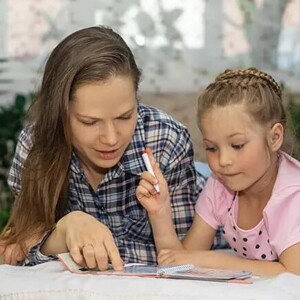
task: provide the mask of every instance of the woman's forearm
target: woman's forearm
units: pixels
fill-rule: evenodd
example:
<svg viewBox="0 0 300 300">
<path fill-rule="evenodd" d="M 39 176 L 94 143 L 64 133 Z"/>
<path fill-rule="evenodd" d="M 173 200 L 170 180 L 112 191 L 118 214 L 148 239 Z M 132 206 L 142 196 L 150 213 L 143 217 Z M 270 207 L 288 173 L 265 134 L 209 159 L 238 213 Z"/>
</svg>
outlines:
<svg viewBox="0 0 300 300">
<path fill-rule="evenodd" d="M 41 248 L 41 253 L 45 255 L 55 255 L 61 253 L 67 252 L 69 251 L 67 247 L 66 242 L 65 235 L 62 230 L 58 223 L 56 227 L 52 232 L 44 243 Z"/>
</svg>

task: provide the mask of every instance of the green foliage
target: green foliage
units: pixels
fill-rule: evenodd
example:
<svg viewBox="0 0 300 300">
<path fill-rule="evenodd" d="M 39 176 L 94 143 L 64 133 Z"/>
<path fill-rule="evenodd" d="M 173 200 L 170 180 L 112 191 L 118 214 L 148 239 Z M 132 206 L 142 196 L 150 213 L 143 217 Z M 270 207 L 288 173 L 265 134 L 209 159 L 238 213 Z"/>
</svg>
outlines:
<svg viewBox="0 0 300 300">
<path fill-rule="evenodd" d="M 288 110 L 290 114 L 291 125 L 294 133 L 297 139 L 300 140 L 300 105 L 295 103 L 296 102 L 292 99 L 289 103 L 288 106 Z"/>
<path fill-rule="evenodd" d="M 32 101 L 33 95 L 31 94 L 27 96 L 23 95 L 16 95 L 14 102 L 10 105 L 4 106 L 0 106 L 0 233 L 3 228 L 8 220 L 9 216 L 10 209 L 13 202 L 13 197 L 9 189 L 7 182 L 7 178 L 11 162 L 14 154 L 18 139 L 18 136 L 23 126 L 23 122 L 25 117 L 28 106 Z"/>
<path fill-rule="evenodd" d="M 294 144 L 292 148 L 293 149 L 292 154 L 293 156 L 299 160 L 300 160 L 300 133 L 300 104 L 295 102 L 294 98 L 293 97 L 289 100 L 287 108 L 290 125 L 290 129 L 294 138 Z"/>
<path fill-rule="evenodd" d="M 0 210 L 0 234 L 2 230 L 4 228 L 9 218 L 10 214 L 10 207 L 5 208 L 7 209 Z"/>
</svg>

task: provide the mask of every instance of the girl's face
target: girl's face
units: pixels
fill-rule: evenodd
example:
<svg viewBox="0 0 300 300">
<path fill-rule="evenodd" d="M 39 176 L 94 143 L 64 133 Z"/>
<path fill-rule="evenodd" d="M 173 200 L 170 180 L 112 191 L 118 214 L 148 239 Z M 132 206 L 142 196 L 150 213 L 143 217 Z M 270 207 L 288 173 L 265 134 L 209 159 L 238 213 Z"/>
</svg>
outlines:
<svg viewBox="0 0 300 300">
<path fill-rule="evenodd" d="M 75 92 L 74 98 L 71 102 L 70 109 L 70 121 L 72 136 L 72 142 L 75 152 L 83 164 L 101 174 L 105 174 L 108 169 L 116 165 L 120 160 L 125 150 L 131 141 L 134 133 L 137 121 L 137 101 L 133 81 L 130 77 L 117 76 L 103 82 L 88 83 L 79 87 Z"/>
<path fill-rule="evenodd" d="M 206 149 L 207 161 L 210 167 L 217 177 L 229 188 L 234 191 L 242 191 L 254 188 L 255 190 L 260 189 L 274 177 L 274 168 L 272 168 L 272 157 L 274 153 L 267 147 L 268 130 L 264 128 L 252 119 L 246 111 L 244 105 L 237 104 L 235 105 L 228 105 L 224 107 L 217 107 L 212 109 L 205 113 L 200 121 L 200 127 L 203 137 L 203 141 Z"/>
</svg>

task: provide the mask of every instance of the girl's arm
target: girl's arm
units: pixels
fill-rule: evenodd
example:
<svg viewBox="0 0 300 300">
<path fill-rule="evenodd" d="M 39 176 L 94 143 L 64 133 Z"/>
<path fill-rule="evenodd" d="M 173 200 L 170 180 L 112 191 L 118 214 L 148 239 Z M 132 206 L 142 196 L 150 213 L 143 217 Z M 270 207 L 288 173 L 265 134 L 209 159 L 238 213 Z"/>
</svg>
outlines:
<svg viewBox="0 0 300 300">
<path fill-rule="evenodd" d="M 164 249 L 173 249 L 171 250 L 161 250 L 158 257 L 158 262 L 163 265 L 174 264 L 183 264 L 192 263 L 201 267 L 227 269 L 243 269 L 251 271 L 256 275 L 269 276 L 273 276 L 285 272 L 291 272 L 300 275 L 300 243 L 292 246 L 287 249 L 280 255 L 279 262 L 275 262 L 256 260 L 251 260 L 238 257 L 233 254 L 229 254 L 219 251 L 208 251 L 211 247 L 215 234 L 215 230 L 204 221 L 201 217 L 196 214 L 192 225 L 183 241 L 183 245 L 186 250 L 181 250 L 169 247 L 165 247 Z"/>
<path fill-rule="evenodd" d="M 289 272 L 300 275 L 300 243 L 293 245 L 282 252 L 279 258 L 279 262 L 245 259 L 232 254 L 225 253 L 220 251 L 208 251 L 212 244 L 215 234 L 215 230 L 206 223 L 201 217 L 196 214 L 192 226 L 183 241 L 183 245 L 186 250 L 161 250 L 158 256 L 158 261 L 160 265 L 173 264 L 186 264 L 191 263 L 201 267 L 227 269 L 243 269 L 251 271 L 254 275 L 269 276 L 274 276 L 284 272 Z M 171 249 L 169 246 L 164 249 Z"/>
<path fill-rule="evenodd" d="M 289 272 L 300 275 L 300 243 L 296 244 L 287 249 L 280 255 L 279 262 L 264 261 L 258 260 L 251 260 L 242 258 L 219 251 L 206 251 L 188 250 L 184 251 L 166 250 L 161 251 L 158 257 L 159 264 L 181 264 L 192 263 L 201 267 L 227 269 L 243 269 L 251 271 L 254 275 L 269 276 L 274 276 L 284 272 Z"/>
<path fill-rule="evenodd" d="M 215 230 L 201 219 L 199 216 L 195 217 L 193 223 L 184 240 L 183 245 L 177 236 L 172 219 L 172 212 L 169 193 L 168 189 L 168 185 L 161 172 L 158 165 L 155 160 L 150 149 L 146 149 L 155 175 L 155 177 L 148 172 L 142 173 L 140 183 L 136 191 L 137 198 L 147 211 L 151 223 L 156 247 L 158 252 L 163 249 L 176 249 L 178 250 L 186 248 L 201 250 L 207 250 L 211 248 L 215 234 Z M 160 193 L 157 192 L 154 187 L 157 183 L 160 188 Z"/>
<path fill-rule="evenodd" d="M 155 175 L 155 177 L 148 172 L 142 172 L 141 179 L 136 191 L 136 197 L 148 213 L 149 218 L 153 232 L 156 248 L 158 253 L 162 249 L 183 249 L 183 246 L 177 236 L 173 222 L 168 185 L 157 164 L 150 149 L 147 149 L 147 153 Z M 154 186 L 158 184 L 161 192 L 157 192 Z"/>
<path fill-rule="evenodd" d="M 287 272 L 290 272 L 295 274 L 300 275 L 300 243 L 298 243 L 288 248 L 282 252 L 279 258 L 279 262 L 285 267 Z"/>
<path fill-rule="evenodd" d="M 171 214 L 171 211 L 165 213 L 153 215 L 149 214 L 149 218 L 151 223 L 157 253 L 163 249 L 184 249 L 181 242 L 178 238 L 173 222 Z"/>
<path fill-rule="evenodd" d="M 183 241 L 183 245 L 185 249 L 190 250 L 210 250 L 215 236 L 216 230 L 214 229 L 209 225 L 196 213 L 195 212 L 194 220 L 192 225 Z"/>
</svg>

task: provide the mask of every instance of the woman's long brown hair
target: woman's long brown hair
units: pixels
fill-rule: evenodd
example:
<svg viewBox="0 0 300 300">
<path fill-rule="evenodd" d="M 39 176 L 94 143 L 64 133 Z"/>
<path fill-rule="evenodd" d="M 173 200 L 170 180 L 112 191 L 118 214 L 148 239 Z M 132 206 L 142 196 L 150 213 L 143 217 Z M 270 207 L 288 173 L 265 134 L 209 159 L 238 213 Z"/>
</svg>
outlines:
<svg viewBox="0 0 300 300">
<path fill-rule="evenodd" d="M 104 81 L 114 76 L 131 76 L 137 91 L 141 73 L 136 64 L 132 53 L 124 41 L 119 35 L 109 28 L 98 26 L 80 30 L 68 36 L 53 50 L 46 64 L 41 87 L 36 100 L 30 110 L 30 114 L 33 131 L 33 145 L 25 161 L 23 168 L 21 182 L 22 187 L 20 192 L 16 197 L 11 216 L 0 238 L 1 243 L 7 245 L 15 243 L 21 245 L 22 249 L 26 252 L 25 242 L 35 235 L 41 235 L 54 226 L 57 221 L 65 214 L 65 210 L 68 199 L 69 167 L 72 151 L 71 134 L 69 122 L 69 104 L 76 89 L 81 85 L 97 81 Z"/>
</svg>

